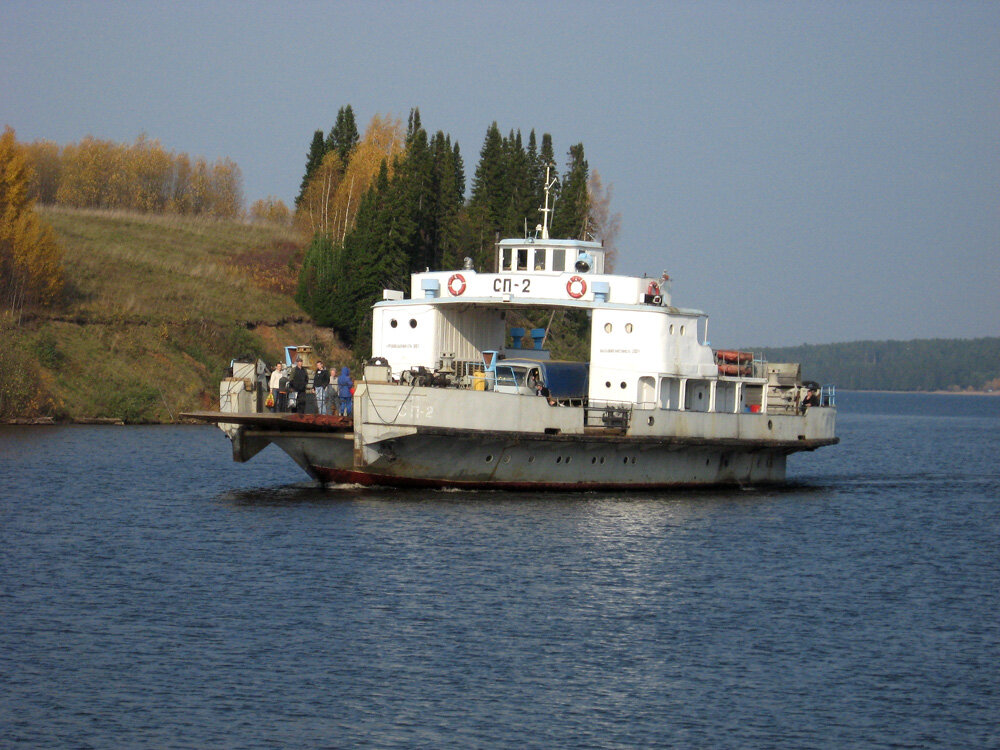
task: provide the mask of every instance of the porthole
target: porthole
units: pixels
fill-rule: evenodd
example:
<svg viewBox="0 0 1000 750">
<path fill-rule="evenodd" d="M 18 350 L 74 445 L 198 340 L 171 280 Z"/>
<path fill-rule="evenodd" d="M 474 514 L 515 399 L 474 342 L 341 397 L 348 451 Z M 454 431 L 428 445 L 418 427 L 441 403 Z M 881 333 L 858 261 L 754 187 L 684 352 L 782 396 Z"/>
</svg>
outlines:
<svg viewBox="0 0 1000 750">
<path fill-rule="evenodd" d="M 706 458 L 705 464 L 706 466 L 710 465 L 711 458 Z"/>
<path fill-rule="evenodd" d="M 626 466 L 628 464 L 629 460 L 627 456 L 623 458 L 623 462 Z"/>
<path fill-rule="evenodd" d="M 601 456 L 603 457 L 600 457 L 599 462 L 600 464 L 604 464 L 605 462 L 605 457 Z"/>
<path fill-rule="evenodd" d="M 535 457 L 532 455 L 528 457 L 528 463 L 532 463 L 535 461 Z"/>
<path fill-rule="evenodd" d="M 396 319 L 392 319 L 391 318 L 390 323 L 391 328 L 395 328 L 398 326 L 398 322 Z"/>
<path fill-rule="evenodd" d="M 605 386 L 606 388 L 610 388 L 611 386 L 611 385 L 610 381 L 606 381 Z"/>
<path fill-rule="evenodd" d="M 686 327 L 682 325 L 680 328 L 680 334 L 681 336 L 685 335 Z"/>
<path fill-rule="evenodd" d="M 633 465 L 635 465 L 636 461 L 636 457 L 632 456 L 631 459 L 630 463 Z"/>
<path fill-rule="evenodd" d="M 562 458 L 561 456 L 557 456 L 556 461 L 557 465 L 558 464 L 562 462 Z"/>
<path fill-rule="evenodd" d="M 773 425 L 771 420 L 768 420 L 768 428 L 769 430 L 773 429 Z"/>
<path fill-rule="evenodd" d="M 492 454 L 488 454 L 485 459 L 487 463 L 491 463 L 492 462 L 494 457 Z"/>
<path fill-rule="evenodd" d="M 416 328 L 417 326 L 417 321 L 414 319 L 410 319 L 409 324 L 411 328 Z"/>
<path fill-rule="evenodd" d="M 567 456 L 565 462 L 567 464 L 571 462 L 571 460 L 572 456 Z"/>
<path fill-rule="evenodd" d="M 669 333 L 670 335 L 674 335 L 675 330 L 675 326 L 672 324 L 670 324 L 669 329 Z"/>
<path fill-rule="evenodd" d="M 631 333 L 633 330 L 633 326 L 630 322 L 625 325 L 625 329 L 626 333 Z"/>
<path fill-rule="evenodd" d="M 699 392 L 698 395 L 698 399 L 701 400 L 703 399 L 703 393 Z"/>
<path fill-rule="evenodd" d="M 511 459 L 510 455 L 506 455 L 505 457 L 504 455 L 503 463 L 508 464 L 510 463 Z"/>
<path fill-rule="evenodd" d="M 604 327 L 604 331 L 609 334 L 612 333 L 613 328 L 612 323 L 608 322 L 609 323 L 606 323 Z"/>
<path fill-rule="evenodd" d="M 627 385 L 625 381 L 622 381 L 620 384 L 620 388 L 622 389 L 626 389 Z"/>
<path fill-rule="evenodd" d="M 654 417 L 650 415 L 647 419 L 647 423 L 649 427 L 654 425 Z"/>
<path fill-rule="evenodd" d="M 592 464 L 596 464 L 597 461 L 597 457 L 595 456 L 596 457 L 592 457 L 591 462 Z"/>
</svg>

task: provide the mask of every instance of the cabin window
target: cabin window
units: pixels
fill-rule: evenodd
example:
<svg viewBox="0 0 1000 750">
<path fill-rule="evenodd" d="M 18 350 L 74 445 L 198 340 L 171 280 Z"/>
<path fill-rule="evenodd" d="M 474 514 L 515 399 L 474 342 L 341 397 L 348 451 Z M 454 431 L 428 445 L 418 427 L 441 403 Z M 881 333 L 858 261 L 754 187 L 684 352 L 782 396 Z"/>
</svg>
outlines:
<svg viewBox="0 0 1000 750">
<path fill-rule="evenodd" d="M 681 327 L 680 325 L 680 335 L 683 336 L 684 336 L 686 332 L 686 328 L 683 324 Z"/>
<path fill-rule="evenodd" d="M 505 247 L 501 249 L 501 270 L 509 269 L 513 270 L 511 265 L 512 259 L 512 252 L 511 248 Z"/>
<path fill-rule="evenodd" d="M 392 319 L 391 318 L 390 323 L 391 328 L 395 328 L 399 325 L 396 319 Z"/>
<path fill-rule="evenodd" d="M 611 334 L 613 329 L 613 327 L 612 323 L 608 322 L 609 323 L 606 323 L 604 327 L 604 331 L 609 334 Z"/>
<path fill-rule="evenodd" d="M 528 248 L 517 248 L 517 265 L 516 270 L 520 271 L 524 271 L 528 270 Z"/>
<path fill-rule="evenodd" d="M 540 249 L 533 252 L 533 266 L 534 270 L 539 271 L 545 270 L 545 251 Z"/>
<path fill-rule="evenodd" d="M 632 333 L 633 329 L 633 325 L 630 323 L 625 324 L 625 329 L 626 333 Z"/>
<path fill-rule="evenodd" d="M 674 324 L 670 324 L 669 329 L 669 334 L 674 336 L 675 328 Z"/>
<path fill-rule="evenodd" d="M 565 270 L 565 249 L 557 249 L 552 251 L 552 262 L 551 269 L 560 272 Z"/>
<path fill-rule="evenodd" d="M 416 319 L 409 319 L 409 324 L 411 328 L 415 328 L 417 327 L 417 323 Z"/>
</svg>

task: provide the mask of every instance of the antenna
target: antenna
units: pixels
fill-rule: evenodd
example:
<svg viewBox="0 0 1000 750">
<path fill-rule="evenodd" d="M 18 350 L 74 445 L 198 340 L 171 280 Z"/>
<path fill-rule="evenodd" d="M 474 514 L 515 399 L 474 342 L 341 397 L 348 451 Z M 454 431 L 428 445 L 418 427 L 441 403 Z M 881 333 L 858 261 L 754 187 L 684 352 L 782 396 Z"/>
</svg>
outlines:
<svg viewBox="0 0 1000 750">
<path fill-rule="evenodd" d="M 541 236 L 543 240 L 549 239 L 548 225 L 549 219 L 549 214 L 554 210 L 549 208 L 549 201 L 550 189 L 558 182 L 557 178 L 549 179 L 550 169 L 553 165 L 550 163 L 546 165 L 546 174 L 544 187 L 545 195 L 545 202 L 544 207 L 539 209 L 543 214 L 543 221 L 541 229 Z"/>
</svg>

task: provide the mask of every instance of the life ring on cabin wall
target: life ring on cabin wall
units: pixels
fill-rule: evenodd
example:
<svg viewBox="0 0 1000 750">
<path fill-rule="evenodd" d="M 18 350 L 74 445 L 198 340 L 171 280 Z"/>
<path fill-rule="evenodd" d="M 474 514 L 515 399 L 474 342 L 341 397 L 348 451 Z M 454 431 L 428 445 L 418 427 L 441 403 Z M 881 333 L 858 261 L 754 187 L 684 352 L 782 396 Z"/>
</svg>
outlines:
<svg viewBox="0 0 1000 750">
<path fill-rule="evenodd" d="M 455 273 L 448 279 L 447 286 L 448 290 L 452 296 L 459 296 L 463 294 L 466 288 L 466 280 L 461 274 Z"/>
<path fill-rule="evenodd" d="M 575 299 L 581 298 L 587 292 L 587 285 L 585 281 L 582 277 L 574 275 L 569 280 L 566 286 L 569 296 Z"/>
<path fill-rule="evenodd" d="M 656 281 L 650 281 L 646 290 L 646 294 L 650 296 L 656 296 L 660 295 L 660 290 L 659 286 Z"/>
</svg>

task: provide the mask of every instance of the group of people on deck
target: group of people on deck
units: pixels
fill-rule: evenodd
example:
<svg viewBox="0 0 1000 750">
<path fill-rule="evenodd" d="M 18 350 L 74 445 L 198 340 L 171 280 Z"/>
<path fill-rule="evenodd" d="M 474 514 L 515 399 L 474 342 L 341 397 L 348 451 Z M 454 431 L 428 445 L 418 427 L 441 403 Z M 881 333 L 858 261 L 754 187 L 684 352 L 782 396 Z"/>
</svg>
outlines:
<svg viewBox="0 0 1000 750">
<path fill-rule="evenodd" d="M 273 412 L 287 412 L 306 413 L 306 393 L 309 388 L 309 374 L 303 363 L 302 357 L 298 357 L 293 365 L 286 369 L 282 362 L 277 363 L 270 376 L 269 385 L 271 392 L 268 409 Z M 317 413 L 321 415 L 332 415 L 331 408 L 342 416 L 352 416 L 354 383 L 348 367 L 344 366 L 334 384 L 331 380 L 331 375 L 322 362 L 317 362 L 315 374 L 312 381 L 312 388 L 316 398 Z"/>
</svg>

